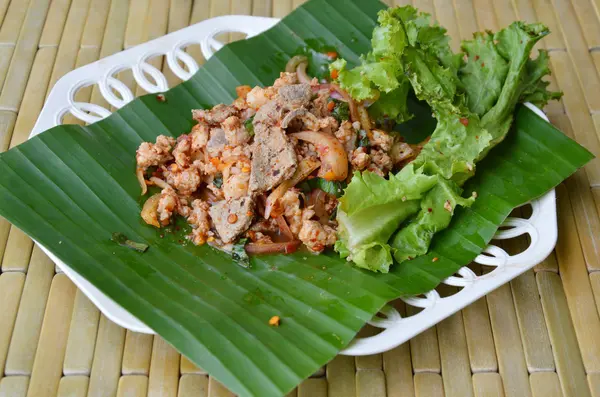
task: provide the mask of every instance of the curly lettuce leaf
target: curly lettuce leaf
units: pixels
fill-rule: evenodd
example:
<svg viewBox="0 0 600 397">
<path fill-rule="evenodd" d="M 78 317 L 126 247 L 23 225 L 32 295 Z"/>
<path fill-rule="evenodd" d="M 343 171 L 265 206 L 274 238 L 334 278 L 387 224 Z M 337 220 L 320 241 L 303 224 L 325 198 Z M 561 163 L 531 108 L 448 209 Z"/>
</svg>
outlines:
<svg viewBox="0 0 600 397">
<path fill-rule="evenodd" d="M 420 200 L 438 181 L 438 177 L 426 175 L 415 171 L 413 166 L 409 165 L 399 173 L 391 176 L 389 180 L 371 172 L 355 173 L 344 194 L 341 198 L 337 213 L 338 229 L 338 241 L 334 247 L 342 257 L 353 261 L 358 267 L 386 273 L 393 262 L 391 249 L 388 244 L 389 239 L 403 221 L 416 213 L 419 209 Z"/>
<path fill-rule="evenodd" d="M 474 195 L 467 199 L 461 197 L 462 190 L 455 182 L 442 179 L 440 179 L 439 183 L 427 193 L 420 203 L 420 211 L 417 217 L 405 227 L 400 229 L 397 234 L 393 237 L 391 244 L 396 261 L 401 262 L 412 259 L 418 256 L 426 254 L 433 236 L 438 232 L 448 227 L 454 213 L 455 208 L 459 205 L 465 207 L 471 206 L 475 198 Z"/>
</svg>

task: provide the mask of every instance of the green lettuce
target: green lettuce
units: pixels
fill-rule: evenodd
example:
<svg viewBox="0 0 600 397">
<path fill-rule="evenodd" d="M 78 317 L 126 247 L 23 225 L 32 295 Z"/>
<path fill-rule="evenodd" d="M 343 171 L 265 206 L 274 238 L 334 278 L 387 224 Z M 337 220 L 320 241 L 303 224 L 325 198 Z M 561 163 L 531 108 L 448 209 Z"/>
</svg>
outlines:
<svg viewBox="0 0 600 397">
<path fill-rule="evenodd" d="M 463 198 L 461 186 L 475 173 L 476 165 L 491 149 L 504 139 L 512 124 L 514 109 L 519 102 L 530 101 L 541 107 L 549 100 L 559 98 L 561 94 L 547 91 L 547 83 L 541 79 L 549 73 L 547 52 L 541 51 L 537 59 L 529 59 L 534 44 L 550 32 L 541 24 L 514 23 L 497 33 L 480 33 L 462 44 L 462 54 L 453 54 L 444 28 L 430 23 L 429 15 L 417 12 L 412 6 L 381 10 L 372 40 L 372 51 L 361 59 L 361 64 L 350 70 L 345 60 L 337 60 L 330 68 L 338 72 L 338 83 L 357 100 L 377 99 L 368 110 L 373 118 L 390 117 L 401 123 L 409 119 L 406 101 L 411 90 L 418 99 L 427 103 L 438 123 L 428 142 L 411 164 L 386 180 L 368 172 L 356 173 L 341 198 L 338 212 L 339 238 L 336 248 L 340 255 L 355 262 L 357 266 L 386 273 L 394 260 L 400 262 L 425 254 L 435 233 L 449 227 L 456 206 L 469 206 L 476 197 Z"/>
</svg>

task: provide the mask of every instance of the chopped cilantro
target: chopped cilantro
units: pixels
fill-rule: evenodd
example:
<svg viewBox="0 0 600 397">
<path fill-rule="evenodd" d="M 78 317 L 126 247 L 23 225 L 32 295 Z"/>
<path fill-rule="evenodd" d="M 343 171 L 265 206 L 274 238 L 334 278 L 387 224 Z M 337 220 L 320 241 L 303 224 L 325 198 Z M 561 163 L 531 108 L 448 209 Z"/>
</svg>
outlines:
<svg viewBox="0 0 600 397">
<path fill-rule="evenodd" d="M 251 117 L 247 119 L 244 123 L 244 127 L 251 137 L 252 136 L 254 135 L 254 131 L 253 122 L 255 116 L 251 116 Z"/>
<path fill-rule="evenodd" d="M 124 234 L 119 232 L 114 232 L 112 236 L 111 240 L 116 243 L 120 245 L 128 248 L 142 253 L 146 251 L 149 247 L 147 244 L 142 243 L 138 243 L 128 239 Z"/>
<path fill-rule="evenodd" d="M 249 257 L 245 250 L 245 246 L 248 241 L 247 237 L 240 239 L 233 245 L 231 253 L 233 259 L 241 266 L 245 268 L 249 268 L 250 266 Z"/>
</svg>

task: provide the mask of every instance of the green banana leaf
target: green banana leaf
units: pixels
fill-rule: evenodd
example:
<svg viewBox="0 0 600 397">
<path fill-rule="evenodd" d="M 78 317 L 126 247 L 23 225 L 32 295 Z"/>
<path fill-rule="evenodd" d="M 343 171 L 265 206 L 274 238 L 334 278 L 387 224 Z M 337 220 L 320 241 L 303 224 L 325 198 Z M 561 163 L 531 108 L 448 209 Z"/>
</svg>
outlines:
<svg viewBox="0 0 600 397">
<path fill-rule="evenodd" d="M 333 47 L 346 59 L 357 61 L 359 54 L 368 51 L 377 11 L 385 6 L 378 2 L 358 0 L 310 0 L 269 31 L 247 41 L 234 43 L 223 48 L 190 80 L 166 92 L 164 102 L 151 95 L 139 98 L 101 122 L 85 127 L 65 125 L 51 129 L 0 156 L 0 214 L 30 235 L 101 290 L 234 392 L 244 396 L 282 396 L 334 357 L 385 303 L 400 296 L 424 293 L 471 261 L 483 249 L 512 208 L 544 194 L 592 158 L 591 154 L 527 109 L 520 107 L 512 133 L 478 166 L 477 176 L 468 183 L 466 192 L 477 191 L 479 197 L 471 208 L 458 210 L 450 227 L 434 239 L 430 255 L 397 265 L 389 274 L 376 274 L 356 269 L 333 253 L 319 256 L 300 253 L 286 256 L 252 257 L 250 270 L 240 267 L 227 255 L 209 247 L 180 244 L 182 233 L 172 229 L 161 231 L 144 224 L 139 215 L 142 202 L 135 174 L 135 150 L 141 141 L 153 141 L 159 133 L 176 136 L 189 131 L 193 124 L 190 109 L 231 102 L 238 84 L 270 84 L 299 48 Z M 145 253 L 134 252 L 111 241 L 112 232 L 121 232 L 131 239 L 151 246 Z M 270 327 L 267 321 L 275 314 L 282 318 L 280 327 Z"/>
</svg>

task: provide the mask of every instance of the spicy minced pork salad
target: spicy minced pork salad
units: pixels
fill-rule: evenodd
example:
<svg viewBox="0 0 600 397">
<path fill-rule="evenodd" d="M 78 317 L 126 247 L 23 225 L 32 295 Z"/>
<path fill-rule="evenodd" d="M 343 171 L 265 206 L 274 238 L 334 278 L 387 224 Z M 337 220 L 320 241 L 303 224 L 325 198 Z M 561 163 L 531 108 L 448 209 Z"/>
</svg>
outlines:
<svg viewBox="0 0 600 397">
<path fill-rule="evenodd" d="M 463 42 L 461 54 L 452 52 L 445 29 L 429 23 L 429 16 L 409 6 L 381 10 L 372 40 L 372 50 L 353 68 L 335 53 L 330 53 L 330 80 L 308 77 L 306 56 L 293 57 L 271 87 L 237 86 L 237 97 L 231 105 L 220 104 L 210 109 L 191 110 L 196 123 L 190 133 L 175 138 L 159 134 L 155 142 L 143 142 L 136 151 L 137 175 L 144 195 L 150 185 L 162 189 L 145 201 L 141 215 L 147 224 L 160 228 L 175 222 L 176 217 L 183 217 L 191 227 L 190 241 L 199 246 L 207 243 L 230 252 L 247 263 L 247 254 L 290 253 L 302 248 L 317 254 L 332 246 L 344 258 L 365 269 L 387 272 L 394 262 L 402 262 L 426 253 L 434 234 L 448 227 L 457 206 L 467 207 L 478 197 L 475 191 L 462 196 L 462 185 L 475 173 L 476 163 L 506 136 L 512 123 L 514 110 L 519 102 L 531 102 L 542 107 L 548 100 L 559 98 L 561 93 L 549 92 L 542 78 L 549 73 L 547 52 L 541 51 L 536 59 L 529 58 L 533 45 L 549 32 L 544 25 L 516 22 L 495 34 L 489 32 L 475 34 L 473 40 Z M 423 142 L 411 144 L 403 140 L 403 125 L 414 116 L 408 109 L 412 100 L 438 121 L 434 131 Z"/>
</svg>

